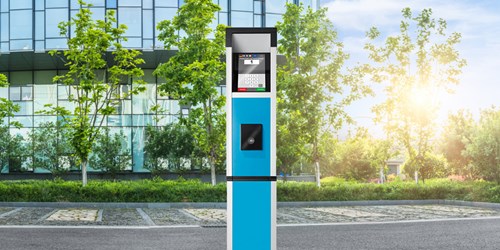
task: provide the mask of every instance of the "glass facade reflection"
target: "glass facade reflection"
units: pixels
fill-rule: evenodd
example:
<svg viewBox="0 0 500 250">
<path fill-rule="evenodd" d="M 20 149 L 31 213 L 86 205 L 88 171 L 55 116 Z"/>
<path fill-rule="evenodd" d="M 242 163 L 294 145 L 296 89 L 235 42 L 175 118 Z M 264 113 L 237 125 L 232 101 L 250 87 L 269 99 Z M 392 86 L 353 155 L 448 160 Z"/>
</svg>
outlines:
<svg viewBox="0 0 500 250">
<path fill-rule="evenodd" d="M 58 121 L 56 116 L 39 114 L 47 104 L 62 106 L 72 110 L 75 106 L 68 99 L 74 90 L 66 85 L 53 83 L 52 78 L 56 75 L 65 73 L 64 65 L 48 55 L 49 50 L 67 48 L 67 35 L 72 36 L 74 31 L 70 29 L 68 34 L 60 34 L 58 24 L 75 16 L 80 7 L 77 0 L 0 0 L 0 72 L 8 77 L 10 84 L 9 88 L 0 88 L 0 97 L 10 99 L 21 108 L 8 122 L 16 121 L 22 124 L 22 128 L 10 128 L 11 133 L 27 138 L 30 132 L 44 123 Z M 183 4 L 184 0 L 85 0 L 92 5 L 93 19 L 103 19 L 107 9 L 115 10 L 119 24 L 125 24 L 128 28 L 125 34 L 128 40 L 123 46 L 141 50 L 149 54 L 150 62 L 146 61 L 147 66 L 143 68 L 147 84 L 145 92 L 118 101 L 115 114 L 109 116 L 103 123 L 114 133 L 124 132 L 128 148 L 133 162 L 129 170 L 135 172 L 147 172 L 144 168 L 144 134 L 146 125 L 162 126 L 176 121 L 180 113 L 187 113 L 179 105 L 178 101 L 158 94 L 157 87 L 163 81 L 151 75 L 158 63 L 166 60 L 163 44 L 158 39 L 158 33 L 155 27 L 162 20 L 171 19 L 175 16 L 179 6 Z M 216 20 L 210 25 L 214 28 L 218 23 L 236 27 L 272 27 L 281 19 L 287 0 L 213 0 L 221 9 L 216 15 Z M 10 166 L 10 173 L 19 167 L 26 167 L 28 171 L 45 172 L 41 170 L 29 168 L 35 152 L 24 152 L 11 161 L 16 167 Z M 300 2 L 307 6 L 318 8 L 318 0 L 288 0 L 296 4 Z M 120 91 L 127 92 L 133 83 L 132 78 L 123 82 Z M 155 112 L 150 109 L 156 104 L 162 108 Z M 220 94 L 225 93 L 225 86 L 219 86 Z M 199 169 L 199 166 L 192 166 L 192 169 Z"/>
</svg>

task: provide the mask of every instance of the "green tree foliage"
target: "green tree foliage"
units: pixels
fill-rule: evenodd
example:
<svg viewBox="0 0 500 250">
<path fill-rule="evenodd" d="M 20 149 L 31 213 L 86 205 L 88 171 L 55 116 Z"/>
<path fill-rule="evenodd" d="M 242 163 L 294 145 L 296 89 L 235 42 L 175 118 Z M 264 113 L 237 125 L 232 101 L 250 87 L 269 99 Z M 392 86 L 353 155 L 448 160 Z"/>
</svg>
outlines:
<svg viewBox="0 0 500 250">
<path fill-rule="evenodd" d="M 164 78 L 166 82 L 159 87 L 160 91 L 180 100 L 182 105 L 191 105 L 191 109 L 187 118 L 182 116 L 180 121 L 188 126 L 192 132 L 201 151 L 208 160 L 211 169 L 212 185 L 216 184 L 215 174 L 217 162 L 223 162 L 225 157 L 224 151 L 225 139 L 225 97 L 217 92 L 217 86 L 223 81 L 225 72 L 225 63 L 221 60 L 225 52 L 225 25 L 218 25 L 215 31 L 210 28 L 210 24 L 215 21 L 215 14 L 222 9 L 210 0 L 186 0 L 184 4 L 179 8 L 176 16 L 171 20 L 164 20 L 158 24 L 159 40 L 163 42 L 168 50 L 174 46 L 178 51 L 168 61 L 159 65 L 155 71 L 156 75 Z M 216 33 L 213 39 L 208 38 L 212 32 Z M 178 33 L 186 33 L 181 38 Z"/>
<path fill-rule="evenodd" d="M 320 159 L 321 173 L 325 176 L 333 176 L 337 174 L 336 164 L 337 164 L 335 155 L 337 151 L 339 144 L 341 144 L 332 131 L 324 131 L 321 136 L 320 141 L 319 147 L 320 153 Z"/>
<path fill-rule="evenodd" d="M 371 28 L 367 35 L 370 40 L 365 46 L 373 65 L 365 65 L 365 69 L 371 76 L 372 81 L 384 84 L 386 100 L 374 108 L 378 122 L 384 123 L 387 133 L 404 147 L 410 161 L 414 163 L 418 172 L 424 163 L 422 160 L 432 149 L 431 141 L 435 134 L 435 122 L 439 105 L 438 94 L 451 89 L 451 85 L 459 83 L 458 77 L 466 64 L 465 60 L 460 58 L 459 52 L 455 48 L 460 41 L 461 37 L 460 33 L 445 34 L 447 25 L 444 19 L 433 19 L 431 9 L 426 9 L 414 16 L 409 8 L 402 9 L 403 19 L 400 24 L 400 31 L 398 35 L 389 36 L 383 41 L 377 41 L 381 33 L 375 28 Z"/>
<path fill-rule="evenodd" d="M 144 81 L 140 80 L 135 80 L 129 91 L 121 91 L 121 84 L 132 78 L 137 79 L 143 76 L 143 71 L 137 66 L 143 64 L 144 60 L 139 58 L 141 52 L 123 48 L 121 42 L 127 40 L 123 36 L 126 29 L 125 25 L 116 25 L 116 19 L 114 11 L 110 10 L 106 13 L 105 20 L 92 20 L 91 5 L 79 0 L 80 9 L 74 18 L 67 22 L 59 23 L 60 34 L 68 37 L 70 26 L 73 34 L 67 41 L 68 49 L 63 51 L 51 51 L 51 55 L 58 55 L 65 63 L 68 73 L 54 77 L 54 82 L 69 86 L 74 90 L 69 97 L 69 101 L 75 104 L 75 109 L 71 111 L 61 107 L 52 107 L 51 113 L 55 113 L 63 118 L 64 122 L 71 127 L 71 143 L 80 162 L 82 171 L 82 180 L 84 187 L 87 182 L 87 168 L 89 156 L 92 151 L 92 146 L 99 134 L 103 123 L 109 115 L 115 113 L 120 100 L 129 96 L 145 90 Z"/>
<path fill-rule="evenodd" d="M 8 126 L 9 124 L 6 123 L 5 119 L 9 117 L 13 117 L 15 112 L 18 112 L 20 109 L 19 105 L 14 104 L 14 103 L 6 98 L 0 98 L 0 126 Z M 7 78 L 4 74 L 0 74 L 0 88 L 8 88 L 9 84 L 8 83 Z M 17 127 L 21 127 L 21 125 L 17 122 L 11 122 L 10 125 Z"/>
<path fill-rule="evenodd" d="M 7 87 L 8 87 L 8 80 L 6 76 L 7 75 L 1 74 L 0 75 L 0 88 Z"/>
<path fill-rule="evenodd" d="M 114 179 L 117 173 L 122 172 L 131 166 L 131 162 L 130 149 L 127 144 L 127 139 L 123 132 L 111 134 L 109 128 L 104 128 L 96 139 L 93 148 L 89 163 L 92 168 L 98 170 L 111 174 L 111 177 Z"/>
<path fill-rule="evenodd" d="M 307 148 L 305 143 L 303 137 L 297 135 L 297 132 L 299 129 L 297 122 L 297 115 L 299 115 L 299 112 L 284 113 L 284 112 L 277 116 L 277 132 L 278 130 L 277 139 L 277 169 L 278 173 L 286 175 L 291 173 L 294 166 L 299 163 L 303 156 L 307 154 Z M 281 98 L 278 102 L 278 106 L 281 107 L 283 103 Z"/>
<path fill-rule="evenodd" d="M 320 140 L 320 147 L 321 155 L 320 162 L 322 167 L 321 169 L 324 176 L 338 176 L 343 178 L 359 180 L 369 180 L 377 177 L 377 173 L 385 174 L 386 168 L 386 163 L 391 157 L 396 156 L 398 152 L 393 146 L 392 142 L 388 140 L 374 138 L 370 136 L 367 129 L 363 128 L 359 128 L 354 136 L 350 136 L 345 140 L 341 141 L 336 138 L 333 133 L 324 133 Z"/>
<path fill-rule="evenodd" d="M 447 159 L 442 155 L 429 152 L 421 159 L 416 160 L 409 159 L 404 163 L 402 167 L 405 172 L 409 174 L 410 177 L 415 178 L 414 174 L 417 168 L 419 168 L 419 176 L 423 183 L 426 179 L 435 178 L 441 178 L 449 176 L 451 173 Z"/>
<path fill-rule="evenodd" d="M 283 18 L 283 22 L 279 22 L 276 26 L 280 35 L 278 51 L 286 57 L 286 63 L 278 68 L 278 101 L 277 125 L 278 131 L 278 146 L 279 167 L 283 168 L 294 161 L 298 160 L 297 156 L 304 153 L 304 144 L 312 145 L 308 153 L 311 162 L 315 163 L 316 173 L 319 178 L 319 164 L 321 156 L 319 146 L 322 129 L 326 127 L 340 128 L 343 123 L 348 117 L 343 108 L 370 91 L 366 86 L 360 84 L 360 75 L 358 70 L 349 70 L 345 76 L 342 72 L 344 63 L 348 56 L 343 50 L 343 44 L 337 40 L 337 34 L 331 22 L 326 15 L 326 8 L 314 11 L 310 8 L 304 9 L 303 5 L 288 3 Z"/>
<path fill-rule="evenodd" d="M 371 165 L 377 169 L 382 176 L 378 177 L 385 179 L 385 175 L 387 171 L 387 161 L 393 157 L 397 156 L 399 153 L 398 149 L 394 147 L 394 142 L 389 139 L 376 139 L 372 138 L 369 142 L 370 152 L 370 159 Z"/>
<path fill-rule="evenodd" d="M 349 138 L 342 142 L 337 143 L 334 153 L 334 163 L 331 167 L 333 168 L 329 172 L 333 175 L 349 179 L 360 180 L 365 181 L 371 179 L 376 178 L 379 168 L 378 161 L 381 156 L 377 155 L 374 146 L 378 141 L 372 138 L 368 133 L 366 129 L 360 129 L 354 136 Z"/>
<path fill-rule="evenodd" d="M 196 152 L 200 151 L 195 143 L 195 138 L 189 129 L 185 125 L 178 123 L 173 124 L 169 124 L 162 128 L 158 128 L 150 126 L 146 130 L 146 143 L 144 149 L 146 158 L 145 163 L 145 167 L 155 175 L 166 171 L 178 172 L 183 169 L 183 163 L 189 160 L 193 164 L 197 157 Z"/>
<path fill-rule="evenodd" d="M 471 144 L 473 130 L 475 123 L 470 112 L 465 110 L 460 110 L 455 114 L 450 114 L 446 125 L 445 125 L 441 140 L 440 150 L 444 155 L 449 163 L 451 172 L 453 174 L 464 176 L 471 178 L 476 178 L 477 174 L 471 166 L 471 159 L 466 154 L 466 145 Z"/>
<path fill-rule="evenodd" d="M 14 136 L 10 135 L 9 129 L 9 125 L 6 121 L 6 118 L 14 116 L 14 113 L 19 111 L 20 109 L 19 105 L 14 104 L 14 103 L 6 98 L 0 98 L 0 174 L 8 169 L 9 165 L 9 159 L 15 156 L 20 154 L 22 151 L 22 143 L 21 145 L 22 138 L 19 136 Z M 9 86 L 7 78 L 4 74 L 0 74 L 0 88 L 6 88 Z M 22 126 L 17 122 L 12 122 L 9 124 L 18 127 Z"/>
<path fill-rule="evenodd" d="M 477 171 L 482 178 L 500 183 L 500 110 L 498 109 L 493 108 L 482 111 L 480 120 L 478 124 L 474 126 L 471 135 L 472 139 L 470 143 L 466 145 L 466 151 L 465 155 L 471 158 L 474 170 Z"/>
<path fill-rule="evenodd" d="M 58 176 L 67 172 L 71 166 L 76 166 L 76 161 L 70 140 L 69 129 L 64 127 L 60 123 L 46 122 L 48 123 L 41 124 L 39 128 L 35 128 L 29 135 L 30 141 L 33 148 L 34 156 L 33 163 L 35 168 L 45 169 L 51 172 L 54 176 Z"/>
<path fill-rule="evenodd" d="M 26 149 L 25 145 L 23 143 L 23 138 L 19 135 L 14 136 L 10 134 L 8 127 L 4 126 L 0 126 L 0 173 L 7 171 L 8 168 L 12 171 L 22 171 L 21 164 L 22 157 Z"/>
</svg>

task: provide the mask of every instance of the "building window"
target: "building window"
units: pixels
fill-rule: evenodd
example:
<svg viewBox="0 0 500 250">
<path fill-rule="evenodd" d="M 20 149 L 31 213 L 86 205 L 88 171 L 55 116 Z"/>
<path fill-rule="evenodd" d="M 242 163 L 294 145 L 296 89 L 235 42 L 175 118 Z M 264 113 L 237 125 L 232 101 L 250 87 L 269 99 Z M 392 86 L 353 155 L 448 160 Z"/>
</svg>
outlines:
<svg viewBox="0 0 500 250">
<path fill-rule="evenodd" d="M 143 9 L 152 9 L 153 7 L 153 0 L 143 0 Z"/>
<path fill-rule="evenodd" d="M 57 104 L 57 85 L 55 84 L 38 84 L 34 86 L 34 108 L 35 112 L 41 111 L 47 109 L 44 105 L 50 104 L 55 107 Z"/>
<path fill-rule="evenodd" d="M 163 21 L 164 20 L 172 20 L 175 15 L 176 17 L 177 9 L 178 8 L 155 8 L 154 13 L 155 22 L 154 27 L 157 27 L 159 22 Z M 163 48 L 163 42 L 161 42 L 157 39 L 158 31 L 156 34 L 155 46 L 158 48 Z"/>
<path fill-rule="evenodd" d="M 178 1 L 176 0 L 156 0 L 155 3 L 155 7 L 178 7 Z"/>
<path fill-rule="evenodd" d="M 9 1 L 0 1 L 0 12 L 8 12 L 9 10 Z"/>
<path fill-rule="evenodd" d="M 228 0 L 219 0 L 218 3 L 218 4 L 221 8 L 221 11 L 226 12 L 228 11 Z"/>
<path fill-rule="evenodd" d="M 68 1 L 66 0 L 49 0 L 45 2 L 46 8 L 68 8 Z M 40 1 L 42 5 L 43 3 L 43 1 L 38 0 L 36 1 L 35 1 L 38 6 L 39 4 Z"/>
<path fill-rule="evenodd" d="M 266 24 L 265 22 L 266 27 L 275 27 L 276 23 L 282 20 L 282 15 L 276 14 L 266 14 L 266 20 L 265 18 Z"/>
<path fill-rule="evenodd" d="M 88 3 L 86 4 L 90 4 L 94 7 L 104 7 L 105 3 L 105 0 L 85 0 L 84 2 Z M 75 0 L 77 1 L 79 0 Z M 116 3 L 116 0 L 115 1 Z"/>
<path fill-rule="evenodd" d="M 58 26 L 59 23 L 64 21 L 65 22 L 69 21 L 68 20 L 68 10 L 66 9 L 47 9 L 46 12 L 46 37 L 49 38 L 53 38 L 60 37 L 60 30 Z M 62 40 L 63 44 L 66 40 Z"/>
<path fill-rule="evenodd" d="M 119 6 L 122 7 L 122 6 L 137 7 L 141 7 L 141 1 L 133 0 L 120 0 Z"/>
<path fill-rule="evenodd" d="M 136 8 L 124 7 L 125 8 L 120 8 L 118 12 L 118 20 L 120 24 L 124 24 L 127 26 L 127 30 L 125 32 L 124 36 L 127 37 L 140 37 L 142 34 L 142 23 L 141 10 L 140 8 Z"/>
<path fill-rule="evenodd" d="M 32 10 L 21 10 L 17 11 L 11 11 L 10 20 L 11 27 L 10 32 L 10 38 L 13 39 L 31 39 L 32 37 L 32 20 L 33 14 Z"/>
<path fill-rule="evenodd" d="M 253 14 L 252 12 L 248 12 L 232 11 L 231 14 L 231 26 L 236 27 L 253 27 L 254 23 L 253 18 Z"/>
<path fill-rule="evenodd" d="M 45 37 L 45 15 L 43 11 L 38 11 L 36 12 L 35 13 L 35 40 L 43 40 Z"/>
<path fill-rule="evenodd" d="M 266 12 L 271 13 L 277 13 L 284 14 L 285 10 L 286 3 L 289 1 L 285 0 L 274 0 L 272 1 L 265 1 L 265 4 Z"/>
<path fill-rule="evenodd" d="M 7 13 L 1 13 L 0 16 L 0 33 L 1 41 L 4 42 L 8 42 L 9 40 L 9 14 Z"/>
<path fill-rule="evenodd" d="M 237 1 L 232 1 L 231 4 L 231 9 L 233 10 L 248 11 L 252 11 L 253 9 L 253 0 L 239 0 Z"/>
<path fill-rule="evenodd" d="M 12 101 L 20 101 L 21 99 L 21 88 L 19 87 L 10 87 L 9 90 L 9 99 Z"/>
<path fill-rule="evenodd" d="M 24 86 L 26 87 L 21 87 L 21 96 L 23 101 L 32 100 L 33 98 L 32 86 Z"/>
<path fill-rule="evenodd" d="M 106 8 L 112 9 L 116 9 L 117 7 L 117 0 L 106 0 Z"/>
<path fill-rule="evenodd" d="M 35 10 L 43 11 L 45 8 L 45 1 L 41 0 L 37 0 L 39 1 L 35 1 Z M 53 2 L 49 1 L 48 0 L 47 5 L 48 5 Z M 66 1 L 65 1 L 66 3 L 68 2 Z M 53 1 L 56 2 L 58 1 Z"/>
<path fill-rule="evenodd" d="M 18 9 L 31 9 L 33 1 L 31 0 L 10 0 L 10 8 L 11 10 Z M 9 0 L 2 0 L 2 2 L 6 2 Z"/>
<path fill-rule="evenodd" d="M 220 12 L 219 15 L 219 24 L 229 25 L 228 24 L 228 13 Z"/>
<path fill-rule="evenodd" d="M 255 1 L 254 4 L 254 14 L 262 14 L 262 2 L 260 1 Z"/>
<path fill-rule="evenodd" d="M 11 86 L 9 89 L 10 94 L 9 94 L 11 102 L 12 101 L 29 101 L 33 100 L 33 93 L 32 88 L 34 88 L 30 85 L 26 86 Z"/>
</svg>

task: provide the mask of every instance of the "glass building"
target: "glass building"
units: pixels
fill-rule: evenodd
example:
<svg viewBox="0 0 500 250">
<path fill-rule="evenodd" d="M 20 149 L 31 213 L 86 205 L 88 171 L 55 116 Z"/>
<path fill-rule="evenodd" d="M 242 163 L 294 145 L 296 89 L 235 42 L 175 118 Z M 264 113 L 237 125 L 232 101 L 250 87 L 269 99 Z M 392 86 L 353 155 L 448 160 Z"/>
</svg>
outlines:
<svg viewBox="0 0 500 250">
<path fill-rule="evenodd" d="M 22 128 L 10 128 L 10 133 L 20 135 L 27 139 L 29 132 L 44 123 L 57 120 L 56 116 L 37 114 L 48 104 L 63 106 L 74 110 L 68 98 L 73 89 L 65 85 L 53 83 L 52 78 L 56 75 L 65 73 L 64 65 L 60 60 L 47 54 L 51 49 L 63 50 L 67 47 L 65 38 L 60 36 L 58 24 L 75 16 L 80 6 L 77 0 L 0 0 L 0 73 L 7 75 L 10 84 L 9 88 L 0 88 L 0 97 L 9 99 L 20 106 L 20 111 L 5 122 L 17 121 L 22 124 Z M 129 170 L 135 172 L 144 172 L 144 133 L 146 125 L 161 126 L 174 121 L 179 112 L 188 112 L 182 110 L 177 101 L 157 95 L 156 88 L 162 81 L 151 74 L 160 62 L 166 61 L 173 52 L 164 50 L 163 44 L 157 40 L 158 32 L 155 28 L 160 21 L 174 17 L 179 6 L 183 4 L 184 0 L 85 0 L 92 4 L 93 19 L 103 19 L 106 11 L 112 9 L 116 11 L 118 23 L 127 25 L 128 29 L 125 34 L 128 40 L 123 46 L 142 50 L 146 62 L 143 66 L 147 88 L 145 92 L 120 101 L 117 115 L 110 115 L 104 123 L 113 131 L 123 131 L 127 138 L 129 151 L 132 157 L 132 164 Z M 216 15 L 216 21 L 211 25 L 215 27 L 219 23 L 235 27 L 272 27 L 282 18 L 287 0 L 213 0 L 223 8 Z M 44 172 L 31 166 L 33 152 L 25 152 L 21 155 L 23 171 Z M 314 9 L 318 8 L 319 0 L 292 0 L 296 4 L 301 3 Z M 169 112 L 163 113 L 151 112 L 151 107 L 158 104 Z M 21 167 L 9 166 L 12 173 Z M 126 89 L 131 80 L 127 80 L 122 87 Z M 225 90 L 225 86 L 220 86 L 221 95 Z M 9 172 L 9 168 L 3 168 L 3 173 Z"/>
</svg>

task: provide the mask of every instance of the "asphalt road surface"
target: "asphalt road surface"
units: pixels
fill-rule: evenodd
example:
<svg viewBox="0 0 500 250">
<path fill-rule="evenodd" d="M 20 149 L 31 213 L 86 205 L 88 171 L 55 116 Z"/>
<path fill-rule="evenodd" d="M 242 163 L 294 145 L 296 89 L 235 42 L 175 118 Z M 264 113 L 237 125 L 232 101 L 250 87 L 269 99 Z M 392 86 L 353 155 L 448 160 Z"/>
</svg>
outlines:
<svg viewBox="0 0 500 250">
<path fill-rule="evenodd" d="M 500 218 L 483 219 L 476 219 L 441 221 L 430 221 L 366 224 L 309 225 L 305 226 L 278 226 L 278 249 L 409 249 L 500 249 Z M 52 228 L 20 227 L 0 227 L 0 249 L 148 249 L 226 249 L 226 228 L 106 228 L 102 227 L 90 228 L 80 228 L 56 227 Z"/>
</svg>

